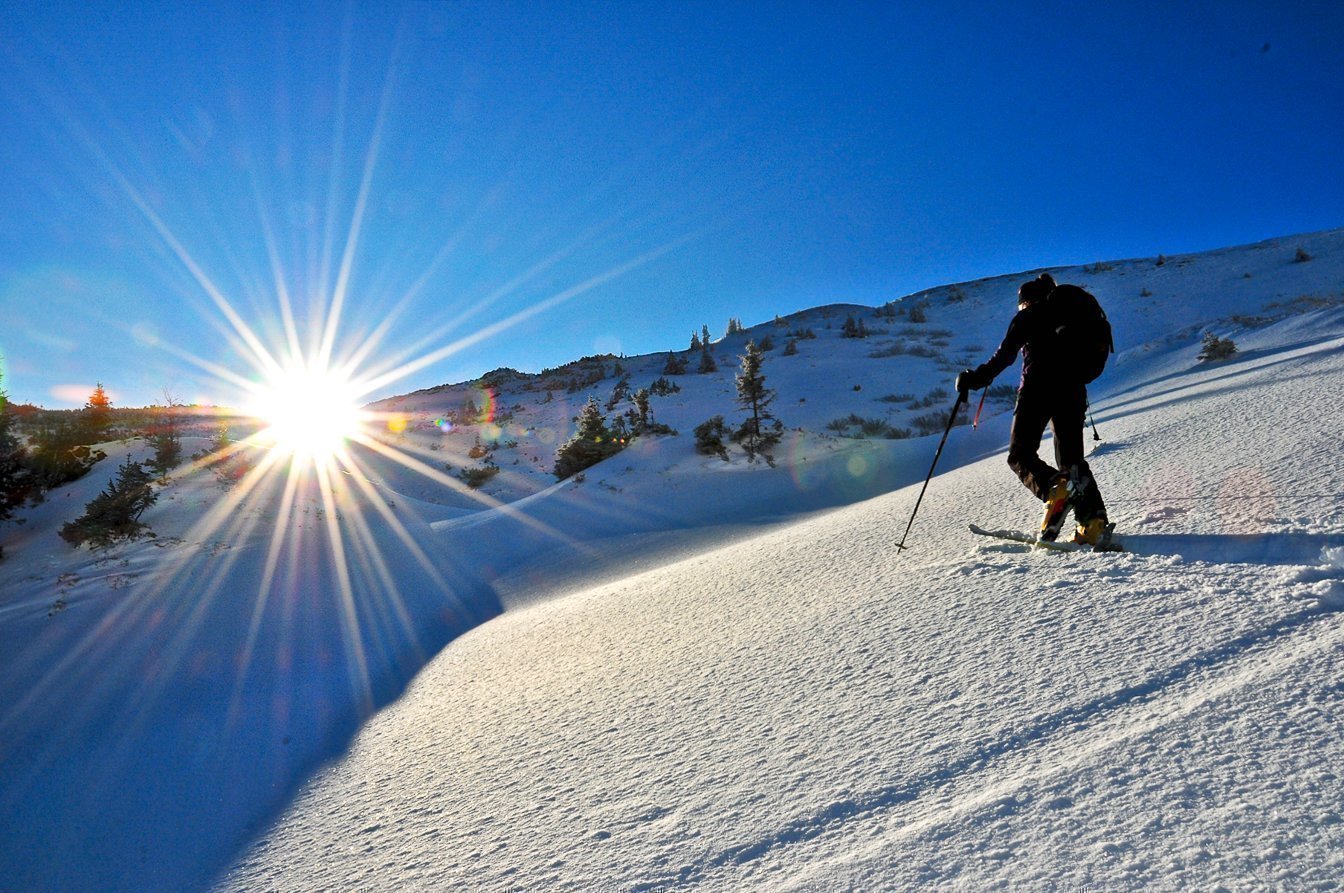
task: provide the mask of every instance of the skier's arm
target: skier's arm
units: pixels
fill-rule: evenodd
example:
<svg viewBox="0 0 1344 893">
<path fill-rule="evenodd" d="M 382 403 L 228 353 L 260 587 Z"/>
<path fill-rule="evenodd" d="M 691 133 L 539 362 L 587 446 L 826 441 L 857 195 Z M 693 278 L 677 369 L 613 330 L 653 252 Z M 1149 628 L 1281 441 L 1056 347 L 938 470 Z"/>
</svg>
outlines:
<svg viewBox="0 0 1344 893">
<path fill-rule="evenodd" d="M 1001 344 L 991 357 L 985 363 L 973 370 L 966 370 L 957 377 L 957 387 L 959 391 L 977 390 L 987 387 L 995 377 L 1015 362 L 1018 354 L 1025 343 L 1027 326 L 1023 318 L 1023 313 L 1019 312 L 1013 319 Z"/>
</svg>

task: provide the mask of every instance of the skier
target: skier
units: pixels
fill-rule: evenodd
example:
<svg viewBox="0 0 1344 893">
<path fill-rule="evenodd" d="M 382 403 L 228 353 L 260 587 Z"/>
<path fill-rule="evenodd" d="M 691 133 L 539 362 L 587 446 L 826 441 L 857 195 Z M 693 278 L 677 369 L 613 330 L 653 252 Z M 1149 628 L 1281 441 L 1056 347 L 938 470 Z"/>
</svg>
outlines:
<svg viewBox="0 0 1344 893">
<path fill-rule="evenodd" d="M 1083 454 L 1085 413 L 1088 403 L 1086 385 L 1066 361 L 1055 318 L 1046 299 L 1057 286 L 1050 274 L 1044 273 L 1019 286 L 1017 311 L 1002 342 L 988 361 L 975 369 L 966 369 L 956 377 L 957 392 L 963 395 L 989 386 L 995 377 L 1013 363 L 1020 350 L 1023 357 L 1022 375 L 1011 429 L 1008 463 L 1022 482 L 1045 506 L 1039 539 L 1057 540 L 1068 510 L 1073 509 L 1077 526 L 1072 542 L 1096 547 L 1110 538 L 1104 502 Z M 1046 423 L 1052 427 L 1057 468 L 1045 463 L 1038 454 Z"/>
</svg>

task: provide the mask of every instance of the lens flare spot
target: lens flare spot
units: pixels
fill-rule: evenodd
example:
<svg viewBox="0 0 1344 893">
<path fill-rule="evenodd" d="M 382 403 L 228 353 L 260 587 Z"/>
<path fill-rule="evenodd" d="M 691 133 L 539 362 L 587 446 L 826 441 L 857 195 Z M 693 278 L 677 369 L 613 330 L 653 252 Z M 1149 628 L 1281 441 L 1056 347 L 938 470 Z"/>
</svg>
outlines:
<svg viewBox="0 0 1344 893">
<path fill-rule="evenodd" d="M 469 422 L 490 424 L 494 423 L 496 412 L 496 398 L 494 393 L 490 388 L 482 387 L 474 390 L 473 396 L 470 400 L 467 409 L 468 414 L 475 416 L 467 421 Z"/>
<path fill-rule="evenodd" d="M 131 332 L 134 339 L 141 345 L 149 347 L 153 347 L 159 344 L 160 340 L 157 329 L 149 323 L 141 322 L 133 326 Z"/>
<path fill-rule="evenodd" d="M 847 461 L 847 469 L 849 474 L 856 479 L 865 477 L 871 471 L 871 463 L 868 457 L 856 454 L 850 457 Z"/>
</svg>

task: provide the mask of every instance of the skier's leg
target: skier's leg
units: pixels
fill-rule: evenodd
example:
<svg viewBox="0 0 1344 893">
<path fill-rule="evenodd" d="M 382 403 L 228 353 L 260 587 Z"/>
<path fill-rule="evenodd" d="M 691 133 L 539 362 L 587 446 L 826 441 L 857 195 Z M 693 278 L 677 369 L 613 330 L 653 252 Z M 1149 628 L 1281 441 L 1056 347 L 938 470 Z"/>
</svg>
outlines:
<svg viewBox="0 0 1344 893">
<path fill-rule="evenodd" d="M 1096 481 L 1084 456 L 1084 429 L 1087 405 L 1086 388 L 1080 385 L 1076 390 L 1066 391 L 1060 394 L 1055 406 L 1051 421 L 1056 459 L 1061 469 L 1066 470 L 1076 466 L 1079 479 L 1084 485 L 1074 507 L 1075 518 L 1082 523 L 1097 517 L 1106 518 L 1105 506 Z"/>
<path fill-rule="evenodd" d="M 1024 388 L 1019 394 L 1011 428 L 1009 451 L 1007 461 L 1024 485 L 1041 501 L 1045 501 L 1057 471 L 1039 457 L 1040 443 L 1046 426 L 1050 418 L 1049 404 L 1034 391 Z"/>
</svg>

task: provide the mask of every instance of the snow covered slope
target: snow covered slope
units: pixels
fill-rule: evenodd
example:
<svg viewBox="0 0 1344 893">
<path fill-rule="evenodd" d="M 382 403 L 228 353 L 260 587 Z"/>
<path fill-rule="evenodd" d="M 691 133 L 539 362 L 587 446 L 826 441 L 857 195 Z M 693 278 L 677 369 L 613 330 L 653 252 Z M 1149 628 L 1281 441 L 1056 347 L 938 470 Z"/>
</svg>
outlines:
<svg viewBox="0 0 1344 893">
<path fill-rule="evenodd" d="M 1344 311 L 1330 308 L 1248 333 L 1238 360 L 1128 378 L 1096 407 L 1107 423 L 1092 459 L 1132 553 L 1114 555 L 1036 553 L 971 537 L 964 521 L 1024 526 L 1036 511 L 997 455 L 950 471 L 935 480 L 914 549 L 898 558 L 892 547 L 915 500 L 911 487 L 497 619 L 454 642 L 420 675 L 404 699 L 366 725 L 346 759 L 324 771 L 220 887 L 233 890 L 616 889 L 1188 888 L 1330 888 L 1344 870 L 1344 742 L 1337 730 L 1344 699 L 1344 472 L 1338 452 L 1339 412 L 1327 397 L 1344 389 Z"/>
<path fill-rule="evenodd" d="M 0 889 L 231 889 L 763 889 L 1328 887 L 1344 868 L 1338 718 L 1344 703 L 1344 516 L 1338 399 L 1344 379 L 1344 230 L 1201 255 L 1129 261 L 1054 272 L 1101 295 L 1123 351 L 1092 391 L 1100 434 L 1091 460 L 1130 552 L 1110 556 L 1041 554 L 971 536 L 964 524 L 1029 528 L 1038 510 L 1002 462 L 1012 400 L 991 404 L 979 430 L 955 429 L 903 555 L 895 554 L 937 438 L 900 435 L 923 415 L 946 419 L 954 371 L 987 357 L 1007 324 L 1020 274 L 940 289 L 898 302 L 896 319 L 847 304 L 807 311 L 714 343 L 718 374 L 673 376 L 681 391 L 654 400 L 655 416 L 682 434 L 641 440 L 576 481 L 554 482 L 549 458 L 589 393 L 605 401 L 619 377 L 568 387 L 591 363 L 545 377 L 508 375 L 391 400 L 401 417 L 385 436 L 425 463 L 469 465 L 476 440 L 490 446 L 502 472 L 479 492 L 370 458 L 367 477 L 223 491 L 208 472 L 177 474 L 147 518 L 158 538 L 105 553 L 73 552 L 55 534 L 106 481 L 93 476 L 54 496 L 6 536 L 0 610 Z M 774 467 L 695 454 L 689 430 L 712 414 L 732 415 L 732 358 L 748 337 L 777 337 L 764 369 L 788 431 Z M 1235 339 L 1240 353 L 1216 365 L 1195 360 L 1205 331 Z M 661 375 L 662 356 L 620 360 L 636 387 Z M 795 357 L 780 356 L 787 332 L 811 329 Z M 839 336 L 850 314 L 875 332 L 863 340 Z M 468 397 L 488 411 L 446 423 Z M 851 415 L 890 427 L 865 439 Z"/>
</svg>

